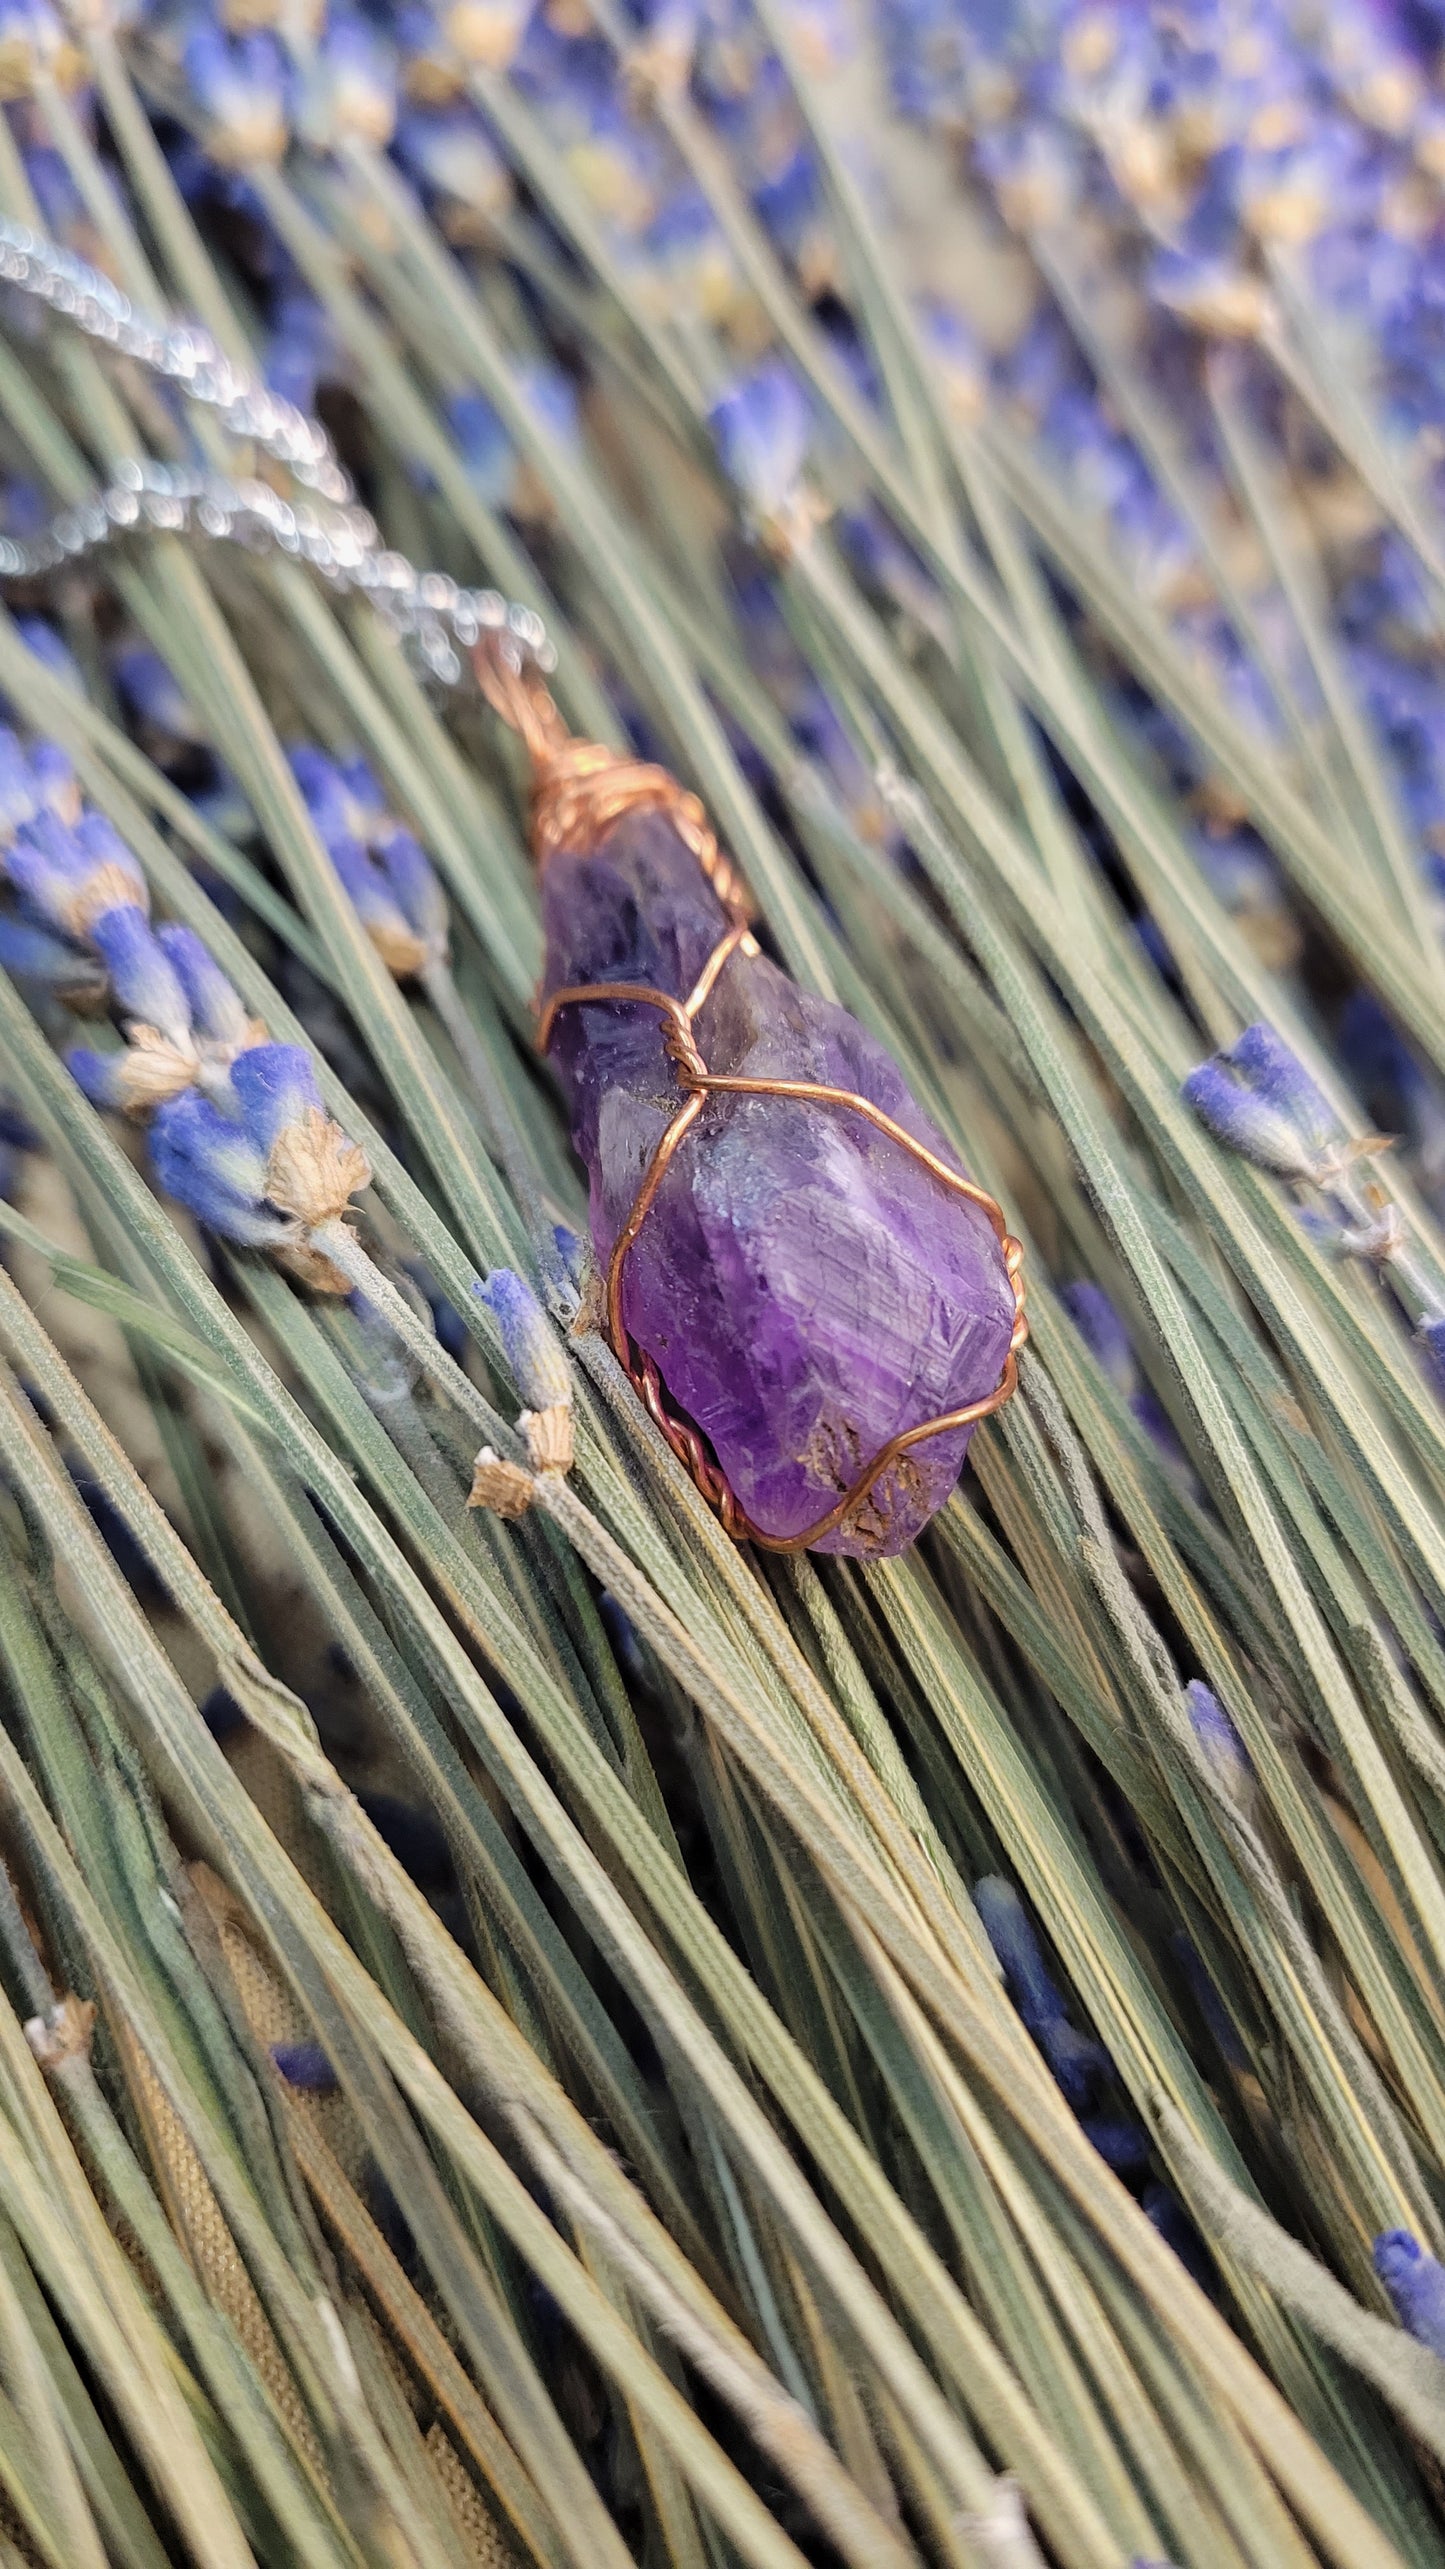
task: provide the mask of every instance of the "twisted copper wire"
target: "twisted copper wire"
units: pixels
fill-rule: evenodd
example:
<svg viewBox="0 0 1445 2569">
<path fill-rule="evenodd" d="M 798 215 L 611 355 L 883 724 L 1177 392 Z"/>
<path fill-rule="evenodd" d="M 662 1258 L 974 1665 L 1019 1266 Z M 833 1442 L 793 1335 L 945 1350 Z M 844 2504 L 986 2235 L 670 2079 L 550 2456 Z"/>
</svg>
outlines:
<svg viewBox="0 0 1445 2569">
<path fill-rule="evenodd" d="M 660 767 L 620 757 L 603 746 L 571 737 L 541 681 L 479 646 L 477 672 L 487 698 L 524 740 L 533 762 L 532 845 L 540 864 L 554 853 L 590 851 L 626 813 L 643 810 L 663 811 L 691 850 L 731 920 L 685 1001 L 649 985 L 615 982 L 568 986 L 553 993 L 541 1011 L 536 1037 L 540 1051 L 548 1050 L 561 1012 L 575 1005 L 616 1002 L 658 1009 L 683 1101 L 661 1135 L 611 1252 L 606 1283 L 607 1333 L 614 1352 L 666 1441 L 731 1536 L 783 1554 L 807 1550 L 856 1514 L 881 1477 L 912 1448 L 925 1440 L 972 1425 L 1000 1408 L 1016 1388 L 1018 1351 L 1028 1336 L 1021 1249 L 995 1199 L 947 1164 L 871 1101 L 854 1092 L 806 1081 L 711 1074 L 698 1046 L 694 1022 L 733 955 L 760 951 L 748 928 L 751 906 L 741 879 L 719 849 L 700 802 Z M 713 1094 L 772 1096 L 828 1105 L 859 1115 L 914 1157 L 945 1189 L 985 1211 L 1000 1242 L 1014 1297 L 1015 1318 L 1000 1383 L 990 1395 L 901 1432 L 879 1450 L 837 1503 L 803 1531 L 787 1538 L 769 1534 L 748 1516 L 697 1427 L 673 1409 L 652 1356 L 634 1350 L 623 1315 L 624 1265 L 677 1151 Z"/>
<path fill-rule="evenodd" d="M 744 926 L 754 913 L 745 884 L 720 848 L 701 801 L 661 766 L 620 756 L 605 745 L 571 736 L 538 673 L 514 665 L 486 643 L 479 645 L 475 657 L 480 686 L 494 708 L 522 738 L 532 761 L 531 842 L 540 865 L 555 853 L 587 853 L 624 815 L 649 809 L 663 813 L 689 849 L 729 917 Z"/>
</svg>

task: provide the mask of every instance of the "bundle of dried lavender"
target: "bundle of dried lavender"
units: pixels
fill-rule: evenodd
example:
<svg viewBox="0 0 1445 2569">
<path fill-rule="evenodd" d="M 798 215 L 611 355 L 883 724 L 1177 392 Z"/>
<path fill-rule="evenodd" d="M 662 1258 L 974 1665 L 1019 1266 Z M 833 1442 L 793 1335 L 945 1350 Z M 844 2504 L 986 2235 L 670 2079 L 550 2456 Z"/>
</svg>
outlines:
<svg viewBox="0 0 1445 2569">
<path fill-rule="evenodd" d="M 25 2561 L 718 2563 L 1427 2563 L 1438 2559 L 1445 1790 L 1438 732 L 1438 88 L 1429 11 L 1035 10 L 525 7 L 52 14 L 34 0 L 0 26 L 0 568 L 14 612 L 0 619 L 0 1544 L 0 2534 Z"/>
</svg>

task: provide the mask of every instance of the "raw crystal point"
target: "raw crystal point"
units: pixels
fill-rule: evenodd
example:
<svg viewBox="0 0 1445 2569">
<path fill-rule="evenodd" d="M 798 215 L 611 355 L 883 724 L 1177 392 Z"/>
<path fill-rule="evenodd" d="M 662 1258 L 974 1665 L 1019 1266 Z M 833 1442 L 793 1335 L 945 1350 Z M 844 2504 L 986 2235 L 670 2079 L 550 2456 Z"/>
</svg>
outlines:
<svg viewBox="0 0 1445 2569">
<path fill-rule="evenodd" d="M 984 1211 L 951 1193 L 905 1150 L 847 1108 L 768 1097 L 713 1097 L 679 1147 L 624 1265 L 623 1315 L 636 1346 L 652 1356 L 672 1401 L 705 1434 L 746 1513 L 769 1535 L 795 1536 L 835 1504 L 877 1452 L 901 1430 L 992 1393 L 1007 1359 L 1015 1304 L 1000 1245 Z M 730 920 L 666 816 L 638 811 L 616 824 L 593 853 L 551 856 L 541 878 L 547 945 L 542 998 L 568 985 L 634 980 L 685 999 Z M 575 1144 L 590 1173 L 593 1245 L 604 1270 L 660 1137 L 682 1101 L 659 1010 L 629 1003 L 588 1003 L 561 1012 L 551 1050 L 570 1097 Z M 767 958 L 733 954 L 695 1022 L 700 1051 L 712 1073 L 806 1079 L 863 1094 L 951 1166 L 954 1156 L 914 1102 L 891 1056 L 842 1008 L 804 992 Z M 816 1548 L 861 1557 L 896 1554 L 912 1542 L 955 1485 L 970 1430 L 923 1440 L 880 1478 L 855 1515 Z"/>
</svg>

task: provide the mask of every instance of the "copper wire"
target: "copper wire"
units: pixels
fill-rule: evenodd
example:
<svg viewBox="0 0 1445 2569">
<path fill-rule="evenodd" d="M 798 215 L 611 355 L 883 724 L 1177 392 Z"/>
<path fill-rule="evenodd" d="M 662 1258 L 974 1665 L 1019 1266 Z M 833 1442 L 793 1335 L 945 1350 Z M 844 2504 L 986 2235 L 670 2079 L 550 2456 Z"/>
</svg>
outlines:
<svg viewBox="0 0 1445 2569">
<path fill-rule="evenodd" d="M 571 736 L 538 672 L 514 664 L 490 642 L 478 645 L 474 658 L 481 689 L 500 716 L 522 737 L 532 763 L 531 836 L 533 851 L 541 865 L 553 854 L 588 852 L 623 816 L 650 809 L 664 814 L 693 856 L 730 919 L 745 928 L 754 911 L 745 884 L 719 846 L 700 800 L 659 765 L 623 757 L 603 744 Z"/>
<path fill-rule="evenodd" d="M 1000 1408 L 1016 1389 L 1018 1352 L 1028 1336 L 1021 1243 L 1010 1234 L 998 1201 L 954 1169 L 869 1100 L 854 1092 L 807 1081 L 720 1075 L 710 1072 L 698 1044 L 694 1023 L 734 954 L 757 955 L 746 888 L 719 849 L 701 804 L 665 771 L 570 736 L 541 681 L 479 647 L 478 676 L 491 704 L 521 734 L 533 761 L 532 846 L 540 864 L 556 853 L 589 851 L 627 814 L 645 809 L 664 812 L 693 853 L 732 922 L 709 955 L 686 1001 L 646 984 L 611 982 L 569 986 L 552 993 L 540 1013 L 536 1041 L 545 1053 L 563 1011 L 584 1004 L 622 1003 L 656 1008 L 665 1021 L 664 1043 L 683 1097 L 654 1150 L 610 1255 L 606 1285 L 607 1332 L 612 1349 L 661 1433 L 731 1536 L 779 1553 L 803 1552 L 855 1517 L 880 1479 L 916 1445 L 972 1425 Z M 941 1186 L 985 1212 L 999 1240 L 1014 1297 L 1014 1323 L 1001 1379 L 992 1394 L 900 1432 L 878 1451 L 834 1506 L 796 1536 L 771 1535 L 748 1516 L 698 1428 L 673 1408 L 652 1356 L 633 1347 L 623 1313 L 624 1268 L 673 1159 L 712 1095 L 752 1095 L 797 1100 L 857 1114 L 912 1156 Z"/>
</svg>

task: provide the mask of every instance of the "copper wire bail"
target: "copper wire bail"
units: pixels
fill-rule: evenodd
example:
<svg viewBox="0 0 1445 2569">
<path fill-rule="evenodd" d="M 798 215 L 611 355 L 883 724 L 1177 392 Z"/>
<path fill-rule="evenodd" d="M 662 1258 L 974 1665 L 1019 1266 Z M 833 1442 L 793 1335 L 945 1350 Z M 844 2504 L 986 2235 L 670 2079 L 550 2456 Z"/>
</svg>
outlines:
<svg viewBox="0 0 1445 2569">
<path fill-rule="evenodd" d="M 484 642 L 475 653 L 478 681 L 492 706 L 523 739 L 532 761 L 531 844 L 540 866 L 554 853 L 588 853 L 628 812 L 662 811 L 686 843 L 729 916 L 730 925 L 711 952 L 686 1001 L 648 985 L 618 982 L 571 986 L 552 993 L 538 1019 L 537 1048 L 546 1053 L 562 1010 L 584 1004 L 622 1002 L 658 1009 L 682 1100 L 653 1153 L 610 1257 L 606 1286 L 607 1333 L 614 1353 L 662 1434 L 730 1535 L 782 1554 L 807 1550 L 857 1513 L 880 1478 L 918 1443 L 971 1425 L 998 1410 L 1016 1389 L 1018 1351 L 1028 1337 L 1021 1243 L 1009 1233 L 1000 1205 L 860 1094 L 812 1082 L 720 1076 L 710 1072 L 697 1044 L 694 1022 L 733 955 L 759 953 L 748 923 L 754 913 L 743 881 L 720 849 L 701 803 L 664 769 L 570 735 L 542 681 Z M 1000 1241 L 1014 1296 L 1015 1319 L 1000 1383 L 987 1397 L 904 1430 L 880 1449 L 834 1507 L 794 1537 L 772 1536 L 750 1519 L 698 1429 L 672 1407 L 652 1357 L 633 1348 L 623 1315 L 624 1266 L 673 1158 L 712 1095 L 760 1095 L 808 1101 L 856 1113 L 914 1157 L 945 1189 L 985 1211 Z"/>
</svg>

